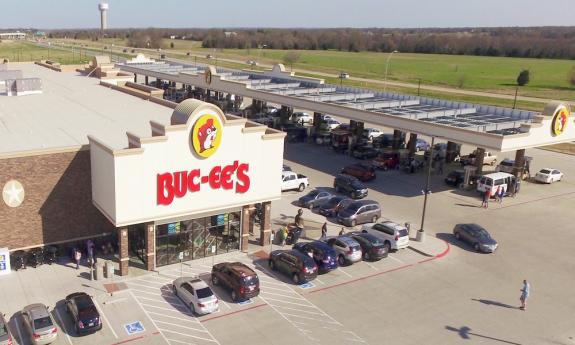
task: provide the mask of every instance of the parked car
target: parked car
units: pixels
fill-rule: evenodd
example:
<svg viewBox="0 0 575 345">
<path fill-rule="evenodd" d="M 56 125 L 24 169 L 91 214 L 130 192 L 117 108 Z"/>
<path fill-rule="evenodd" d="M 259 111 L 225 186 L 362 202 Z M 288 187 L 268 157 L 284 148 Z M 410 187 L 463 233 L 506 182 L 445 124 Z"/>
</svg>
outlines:
<svg viewBox="0 0 575 345">
<path fill-rule="evenodd" d="M 394 134 L 386 133 L 384 133 L 373 139 L 372 141 L 374 146 L 377 147 L 381 148 L 386 147 L 391 147 L 393 146 L 394 138 Z M 404 132 L 403 131 L 399 138 L 398 147 L 402 149 L 405 148 L 405 140 L 406 136 Z"/>
<path fill-rule="evenodd" d="M 456 239 L 469 243 L 473 246 L 474 250 L 484 252 L 490 253 L 494 252 L 498 248 L 498 244 L 484 228 L 476 224 L 457 224 L 454 228 L 453 232 Z"/>
<path fill-rule="evenodd" d="M 500 172 L 485 175 L 478 179 L 477 184 L 477 191 L 485 194 L 486 190 L 490 190 L 491 196 L 494 196 L 497 190 L 501 185 L 505 194 L 510 188 L 510 186 L 514 184 L 515 180 L 515 176 L 511 174 Z"/>
<path fill-rule="evenodd" d="M 462 170 L 455 170 L 453 171 L 452 171 L 446 176 L 444 180 L 446 184 L 451 185 L 457 187 L 462 183 L 464 182 L 465 172 Z"/>
<path fill-rule="evenodd" d="M 364 182 L 372 180 L 376 178 L 375 170 L 373 166 L 369 164 L 358 163 L 356 164 L 348 165 L 341 170 L 341 173 L 355 177 Z"/>
<path fill-rule="evenodd" d="M 330 120 L 334 120 L 334 119 L 331 115 L 325 114 L 320 114 L 320 119 L 324 121 Z"/>
<path fill-rule="evenodd" d="M 243 263 L 237 262 L 224 262 L 212 266 L 211 279 L 214 286 L 221 286 L 230 292 L 232 300 L 235 302 L 246 300 L 258 296 L 260 291 L 259 284 L 259 279 L 255 271 Z"/>
<path fill-rule="evenodd" d="M 192 314 L 207 314 L 215 312 L 219 310 L 219 301 L 209 286 L 201 279 L 193 277 L 182 277 L 174 280 L 172 285 L 174 294 L 180 298 L 184 304 L 190 307 Z"/>
<path fill-rule="evenodd" d="M 80 335 L 91 333 L 98 331 L 102 329 L 102 322 L 98 311 L 91 297 L 87 294 L 83 292 L 76 292 L 65 297 L 66 309 L 74 323 L 76 333 Z"/>
<path fill-rule="evenodd" d="M 352 156 L 359 159 L 372 159 L 378 156 L 379 154 L 379 150 L 375 148 L 368 146 L 356 146 L 352 151 Z"/>
<path fill-rule="evenodd" d="M 417 139 L 416 142 L 415 147 L 417 152 L 421 151 L 425 151 L 429 150 L 430 146 L 430 145 L 426 140 L 422 139 Z"/>
<path fill-rule="evenodd" d="M 362 228 L 362 232 L 368 233 L 382 240 L 387 250 L 397 250 L 407 248 L 409 244 L 409 233 L 408 229 L 404 226 L 391 221 L 385 221 L 373 224 L 366 225 Z"/>
<path fill-rule="evenodd" d="M 384 133 L 377 129 L 373 128 L 365 128 L 363 132 L 363 136 L 369 140 L 372 141 L 373 139 L 378 137 Z"/>
<path fill-rule="evenodd" d="M 319 207 L 329 200 L 333 195 L 328 192 L 316 189 L 311 191 L 307 194 L 303 196 L 298 199 L 298 204 L 299 206 L 311 209 L 315 207 Z"/>
<path fill-rule="evenodd" d="M 294 112 L 293 115 L 294 122 L 302 124 L 309 124 L 313 123 L 313 116 L 308 113 L 304 112 Z"/>
<path fill-rule="evenodd" d="M 360 244 L 352 238 L 348 236 L 341 236 L 335 237 L 331 236 L 324 239 L 323 241 L 333 248 L 337 254 L 337 260 L 339 265 L 342 266 L 346 264 L 352 264 L 362 260 L 362 252 Z"/>
<path fill-rule="evenodd" d="M 337 255 L 334 249 L 327 244 L 321 241 L 313 241 L 311 242 L 302 242 L 296 243 L 293 247 L 293 249 L 300 252 L 304 254 L 312 253 L 312 257 L 318 267 L 318 273 L 326 273 L 337 268 L 338 267 L 337 260 Z"/>
<path fill-rule="evenodd" d="M 375 158 L 371 162 L 374 167 L 378 169 L 385 170 L 395 169 L 399 164 L 399 154 L 397 153 L 391 152 L 387 152 L 381 154 Z"/>
<path fill-rule="evenodd" d="M 333 130 L 339 127 L 341 124 L 340 122 L 334 119 L 326 119 L 325 122 L 326 125 L 329 130 Z"/>
<path fill-rule="evenodd" d="M 389 251 L 384 245 L 383 241 L 376 237 L 368 233 L 358 232 L 352 232 L 345 235 L 350 237 L 360 244 L 362 251 L 363 260 L 368 261 L 378 261 L 388 256 Z"/>
<path fill-rule="evenodd" d="M 54 321 L 48 309 L 48 307 L 40 303 L 25 306 L 22 311 L 22 316 L 23 322 L 29 333 L 32 344 L 37 345 L 42 345 L 49 344 L 55 341 L 58 335 L 58 330 Z"/>
<path fill-rule="evenodd" d="M 333 217 L 337 216 L 338 212 L 342 209 L 348 206 L 353 200 L 344 196 L 333 196 L 325 203 L 319 207 L 319 213 L 327 217 Z"/>
<path fill-rule="evenodd" d="M 348 131 L 351 129 L 350 124 L 346 123 L 343 123 L 341 124 L 336 128 L 337 130 Z"/>
<path fill-rule="evenodd" d="M 544 168 L 535 174 L 535 179 L 536 181 L 549 184 L 557 181 L 561 181 L 564 175 L 563 173 L 556 169 L 546 168 Z"/>
<path fill-rule="evenodd" d="M 295 250 L 276 250 L 271 252 L 268 263 L 271 270 L 277 270 L 290 277 L 295 284 L 300 284 L 315 279 L 318 274 L 318 268 L 314 260 L 308 255 Z"/>
<path fill-rule="evenodd" d="M 360 199 L 366 197 L 368 194 L 368 190 L 366 186 L 356 178 L 352 176 L 343 174 L 338 174 L 334 179 L 333 186 L 336 192 L 345 194 L 349 196 L 353 199 Z"/>
<path fill-rule="evenodd" d="M 13 345 L 13 341 L 12 336 L 8 327 L 8 324 L 2 313 L 0 313 L 0 345 Z"/>
<path fill-rule="evenodd" d="M 476 161 L 477 157 L 477 151 L 478 150 L 474 151 L 470 154 L 469 155 L 460 157 L 460 161 L 462 165 L 474 165 Z M 496 165 L 497 161 L 497 156 L 488 151 L 484 151 L 483 165 L 492 165 L 492 166 Z"/>
<path fill-rule="evenodd" d="M 358 224 L 362 224 L 371 222 L 373 223 L 377 221 L 381 216 L 381 209 L 379 204 L 377 201 L 369 200 L 359 200 L 353 202 L 348 206 L 342 210 L 338 213 L 338 222 L 347 226 L 354 226 Z"/>
<path fill-rule="evenodd" d="M 515 162 L 515 161 L 511 159 L 506 158 L 502 160 L 496 168 L 496 171 L 499 172 L 503 172 L 512 174 Z"/>
<path fill-rule="evenodd" d="M 300 192 L 304 190 L 309 184 L 308 178 L 306 176 L 290 171 L 282 171 L 282 179 L 281 190 L 283 191 L 296 189 Z"/>
<path fill-rule="evenodd" d="M 254 114 L 249 116 L 249 120 L 253 121 L 257 123 L 265 125 L 269 127 L 272 127 L 274 123 L 274 119 L 270 116 L 262 113 L 257 113 L 259 114 Z"/>
</svg>

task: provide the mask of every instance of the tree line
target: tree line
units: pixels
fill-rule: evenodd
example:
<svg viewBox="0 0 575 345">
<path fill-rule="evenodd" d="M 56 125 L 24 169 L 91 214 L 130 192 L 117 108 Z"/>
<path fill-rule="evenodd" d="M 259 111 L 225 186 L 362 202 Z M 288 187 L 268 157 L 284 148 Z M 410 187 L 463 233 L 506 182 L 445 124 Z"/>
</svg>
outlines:
<svg viewBox="0 0 575 345">
<path fill-rule="evenodd" d="M 386 52 L 396 50 L 407 53 L 443 54 L 563 59 L 575 59 L 575 27 L 515 27 L 510 28 L 388 29 L 375 28 L 355 29 L 346 28 L 328 29 L 125 29 L 109 30 L 105 33 L 110 37 L 118 37 L 127 38 L 130 45 L 136 47 L 162 48 L 161 38 L 169 38 L 173 36 L 180 39 L 202 41 L 202 47 L 209 48 L 256 49 L 264 46 L 268 49 L 335 50 L 355 52 L 363 51 Z M 100 30 L 60 30 L 50 32 L 49 36 L 98 40 L 101 36 Z"/>
</svg>

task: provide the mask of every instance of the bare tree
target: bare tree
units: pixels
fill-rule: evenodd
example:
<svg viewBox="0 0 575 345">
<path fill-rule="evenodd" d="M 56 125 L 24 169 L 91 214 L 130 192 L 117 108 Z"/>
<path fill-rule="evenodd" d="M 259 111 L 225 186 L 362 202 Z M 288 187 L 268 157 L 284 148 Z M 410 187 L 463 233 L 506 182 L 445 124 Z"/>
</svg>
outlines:
<svg viewBox="0 0 575 345">
<path fill-rule="evenodd" d="M 291 52 L 286 53 L 283 58 L 283 62 L 290 65 L 290 70 L 293 71 L 293 64 L 297 62 L 298 61 L 300 57 L 300 53 L 293 51 L 289 51 Z"/>
</svg>

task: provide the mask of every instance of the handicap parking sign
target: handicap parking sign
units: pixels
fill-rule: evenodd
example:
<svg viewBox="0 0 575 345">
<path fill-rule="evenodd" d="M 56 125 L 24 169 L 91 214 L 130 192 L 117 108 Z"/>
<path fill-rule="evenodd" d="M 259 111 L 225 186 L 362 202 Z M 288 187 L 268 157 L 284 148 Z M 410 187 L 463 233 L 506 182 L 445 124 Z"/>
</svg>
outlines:
<svg viewBox="0 0 575 345">
<path fill-rule="evenodd" d="M 145 332 L 145 329 L 143 325 L 140 321 L 136 321 L 136 322 L 125 324 L 124 327 L 128 335 Z"/>
<path fill-rule="evenodd" d="M 298 286 L 302 289 L 309 289 L 315 287 L 314 283 L 308 282 L 300 285 Z"/>
<path fill-rule="evenodd" d="M 250 299 L 246 300 L 236 303 L 239 305 L 247 305 L 252 303 L 254 302 Z"/>
</svg>

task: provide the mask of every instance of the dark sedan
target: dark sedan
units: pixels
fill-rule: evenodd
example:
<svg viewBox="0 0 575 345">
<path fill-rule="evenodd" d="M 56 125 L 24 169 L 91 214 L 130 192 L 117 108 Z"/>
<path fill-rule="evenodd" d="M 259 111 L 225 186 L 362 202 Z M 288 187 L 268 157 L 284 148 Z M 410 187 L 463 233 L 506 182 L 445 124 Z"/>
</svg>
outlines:
<svg viewBox="0 0 575 345">
<path fill-rule="evenodd" d="M 360 159 L 372 159 L 378 156 L 380 151 L 372 147 L 366 146 L 360 146 L 353 149 L 352 153 L 353 157 Z"/>
<path fill-rule="evenodd" d="M 484 228 L 476 224 L 457 224 L 454 228 L 453 232 L 455 237 L 459 240 L 468 243 L 474 247 L 475 251 L 482 252 L 490 253 L 494 252 L 498 248 L 498 244 Z"/>
<path fill-rule="evenodd" d="M 368 164 L 358 163 L 359 164 L 354 164 L 344 167 L 341 171 L 341 173 L 355 177 L 364 182 L 372 180 L 376 178 L 375 170 L 373 166 Z"/>
<path fill-rule="evenodd" d="M 82 292 L 78 292 L 68 295 L 65 300 L 67 311 L 73 320 L 77 334 L 81 335 L 91 333 L 102 329 L 102 322 L 98 311 L 92 299 L 88 294 Z"/>
<path fill-rule="evenodd" d="M 465 174 L 463 170 L 454 170 L 456 171 L 451 171 L 445 178 L 445 183 L 449 185 L 451 185 L 457 187 L 462 183 L 464 182 L 464 178 Z"/>
<path fill-rule="evenodd" d="M 314 207 L 318 207 L 329 201 L 329 200 L 333 195 L 329 192 L 318 190 L 314 190 L 303 196 L 298 199 L 298 205 L 306 208 L 313 209 Z"/>
<path fill-rule="evenodd" d="M 337 216 L 338 212 L 342 209 L 348 206 L 353 200 L 344 196 L 334 196 L 325 203 L 319 207 L 319 213 L 327 217 L 333 217 Z"/>
<path fill-rule="evenodd" d="M 368 233 L 358 232 L 353 232 L 346 235 L 349 236 L 359 243 L 361 247 L 363 255 L 363 260 L 368 261 L 378 261 L 388 256 L 388 251 L 382 241 L 376 237 Z"/>
</svg>

